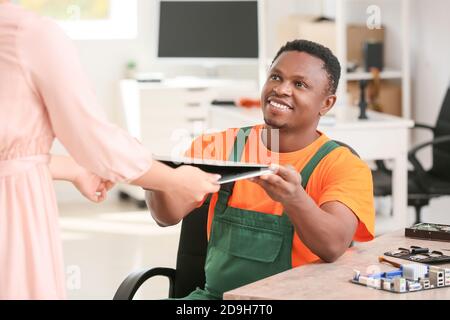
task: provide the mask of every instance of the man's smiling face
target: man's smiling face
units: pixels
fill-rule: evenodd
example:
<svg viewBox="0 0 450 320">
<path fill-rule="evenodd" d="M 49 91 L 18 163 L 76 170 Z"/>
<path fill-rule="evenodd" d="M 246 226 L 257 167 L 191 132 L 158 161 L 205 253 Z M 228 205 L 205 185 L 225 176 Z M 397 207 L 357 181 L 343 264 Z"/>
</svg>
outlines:
<svg viewBox="0 0 450 320">
<path fill-rule="evenodd" d="M 288 130 L 290 132 L 299 131 L 306 129 L 316 128 L 320 117 L 319 113 L 323 114 L 331 108 L 335 100 L 335 96 L 330 94 L 329 89 L 329 78 L 327 72 L 324 68 L 324 62 L 320 59 L 305 52 L 293 51 L 285 51 L 275 60 L 269 71 L 268 77 L 262 91 L 261 97 L 262 109 L 265 121 L 268 126 L 274 129 Z"/>
</svg>

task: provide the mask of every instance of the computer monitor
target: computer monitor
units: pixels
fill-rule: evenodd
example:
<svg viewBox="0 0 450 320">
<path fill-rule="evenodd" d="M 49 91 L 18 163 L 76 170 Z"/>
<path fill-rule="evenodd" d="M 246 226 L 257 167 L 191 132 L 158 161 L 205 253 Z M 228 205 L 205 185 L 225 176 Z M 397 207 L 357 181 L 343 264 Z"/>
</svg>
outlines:
<svg viewBox="0 0 450 320">
<path fill-rule="evenodd" d="M 258 1 L 224 1 L 220 0 L 212 1 L 182 1 L 160 0 L 159 5 L 159 18 L 157 40 L 157 59 L 166 59 L 198 63 L 208 65 L 241 62 L 257 62 L 259 50 L 258 27 Z"/>
</svg>

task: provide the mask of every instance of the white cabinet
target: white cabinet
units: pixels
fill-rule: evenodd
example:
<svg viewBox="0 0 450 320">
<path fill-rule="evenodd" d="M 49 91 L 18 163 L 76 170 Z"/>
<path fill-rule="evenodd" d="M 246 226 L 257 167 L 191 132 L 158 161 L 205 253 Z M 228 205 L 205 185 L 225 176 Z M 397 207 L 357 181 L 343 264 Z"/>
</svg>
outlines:
<svg viewBox="0 0 450 320">
<path fill-rule="evenodd" d="M 209 106 L 214 99 L 229 100 L 235 99 L 241 96 L 250 96 L 254 97 L 257 92 L 257 85 L 256 81 L 186 78 L 177 78 L 159 83 L 140 83 L 134 80 L 121 80 L 120 89 L 123 111 L 127 128 L 130 133 L 137 138 L 153 153 L 159 155 L 173 155 L 182 153 L 186 147 L 185 143 L 201 133 L 206 127 Z"/>
<path fill-rule="evenodd" d="M 124 80 L 120 84 L 123 109 L 126 121 L 126 126 L 130 133 L 141 141 L 152 153 L 160 155 L 170 155 L 177 146 L 181 136 L 191 138 L 196 134 L 195 129 L 202 126 L 206 122 L 207 112 L 206 106 L 210 103 L 214 95 L 214 88 L 210 87 L 188 86 L 171 86 L 160 84 L 145 84 L 130 80 Z"/>
</svg>

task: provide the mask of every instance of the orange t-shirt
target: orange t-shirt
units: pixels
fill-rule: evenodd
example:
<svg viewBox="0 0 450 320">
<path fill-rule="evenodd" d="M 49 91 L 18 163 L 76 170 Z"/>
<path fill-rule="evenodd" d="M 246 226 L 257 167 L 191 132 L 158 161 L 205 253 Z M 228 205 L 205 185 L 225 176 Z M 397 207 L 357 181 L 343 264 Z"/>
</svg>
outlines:
<svg viewBox="0 0 450 320">
<path fill-rule="evenodd" d="M 319 207 L 323 204 L 330 201 L 339 201 L 351 209 L 358 219 L 358 226 L 353 239 L 357 241 L 368 241 L 374 238 L 374 221 L 375 217 L 372 180 L 371 172 L 366 163 L 356 156 L 347 147 L 339 147 L 322 159 L 313 172 L 306 187 L 306 191 Z M 252 128 L 243 153 L 242 162 L 266 164 L 277 162 L 281 165 L 292 165 L 299 173 L 324 143 L 330 140 L 325 134 L 319 132 L 320 137 L 303 149 L 287 153 L 275 153 L 267 149 L 261 139 L 262 124 Z M 282 204 L 271 199 L 260 186 L 247 180 L 236 181 L 228 206 L 270 214 L 282 215 L 283 210 Z M 197 138 L 186 153 L 186 157 L 220 160 L 227 160 L 232 149 L 238 128 L 234 128 L 222 132 L 204 135 Z M 320 259 L 303 244 L 298 235 L 294 234 L 292 254 L 292 268 Z M 209 209 L 207 231 L 209 236 L 215 206 L 218 197 L 217 193 L 212 196 Z"/>
</svg>

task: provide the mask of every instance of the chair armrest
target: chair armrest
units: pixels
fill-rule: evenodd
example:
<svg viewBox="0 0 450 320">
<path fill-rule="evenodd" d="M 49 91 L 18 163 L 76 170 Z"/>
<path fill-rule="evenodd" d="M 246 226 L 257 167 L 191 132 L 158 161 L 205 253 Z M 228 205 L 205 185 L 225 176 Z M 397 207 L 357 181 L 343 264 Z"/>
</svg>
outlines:
<svg viewBox="0 0 450 320">
<path fill-rule="evenodd" d="M 377 169 L 383 172 L 390 174 L 392 172 L 386 166 L 384 160 L 376 160 L 375 162 Z M 414 125 L 413 129 L 426 129 L 431 130 L 434 135 L 435 129 L 435 128 L 431 126 L 424 124 L 415 122 Z"/>
<path fill-rule="evenodd" d="M 432 131 L 434 135 L 435 128 L 431 126 L 425 124 L 419 123 L 414 123 L 413 129 L 417 129 L 415 128 L 422 129 L 427 129 Z"/>
<path fill-rule="evenodd" d="M 447 142 L 450 142 L 450 135 L 444 135 L 437 138 L 431 140 L 427 142 L 420 144 L 413 148 L 408 152 L 408 158 L 417 174 L 419 185 L 420 183 L 423 188 L 425 185 L 425 178 L 426 172 L 421 164 L 418 160 L 416 156 L 416 153 L 420 150 L 426 147 L 431 145 L 435 145 Z"/>
<path fill-rule="evenodd" d="M 113 300 L 132 300 L 136 292 L 143 283 L 147 280 L 153 277 L 158 276 L 164 276 L 168 278 L 170 282 L 169 293 L 169 297 L 172 297 L 173 295 L 175 276 L 175 270 L 170 268 L 153 268 L 134 272 L 127 276 L 127 277 L 121 284 L 115 294 Z"/>
</svg>

